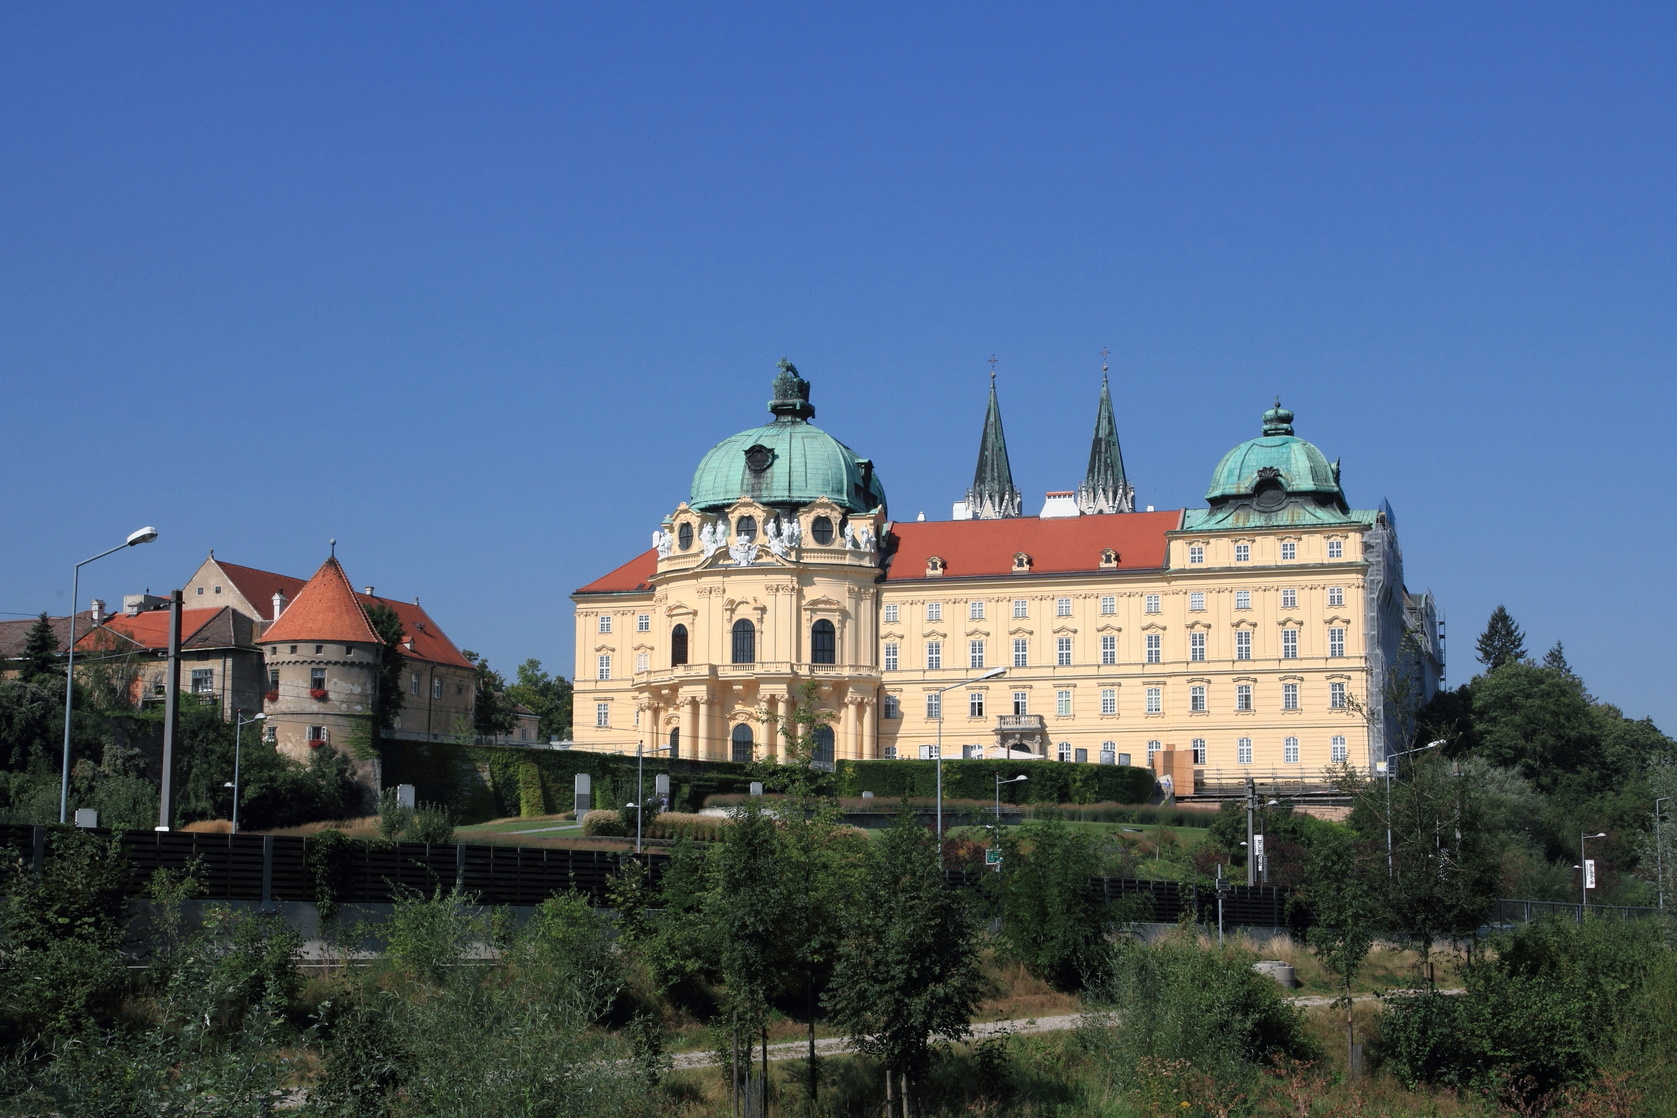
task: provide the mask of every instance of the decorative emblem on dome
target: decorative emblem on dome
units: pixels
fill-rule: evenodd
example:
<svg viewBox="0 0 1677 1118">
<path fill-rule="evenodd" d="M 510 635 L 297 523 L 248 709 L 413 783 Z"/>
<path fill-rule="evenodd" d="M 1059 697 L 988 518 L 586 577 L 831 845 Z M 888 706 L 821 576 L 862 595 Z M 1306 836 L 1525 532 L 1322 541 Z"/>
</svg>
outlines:
<svg viewBox="0 0 1677 1118">
<path fill-rule="evenodd" d="M 775 455 L 773 450 L 759 443 L 755 444 L 744 451 L 744 455 L 748 469 L 754 474 L 760 474 L 767 470 L 773 462 Z"/>
</svg>

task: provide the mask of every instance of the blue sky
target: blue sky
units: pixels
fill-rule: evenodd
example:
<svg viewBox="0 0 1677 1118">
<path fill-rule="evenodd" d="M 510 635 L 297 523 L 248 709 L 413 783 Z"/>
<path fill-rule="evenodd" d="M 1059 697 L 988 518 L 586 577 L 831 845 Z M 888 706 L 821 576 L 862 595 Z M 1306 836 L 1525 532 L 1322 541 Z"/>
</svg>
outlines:
<svg viewBox="0 0 1677 1118">
<path fill-rule="evenodd" d="M 1354 505 L 1396 507 L 1412 588 L 1432 588 L 1447 610 L 1454 682 L 1473 672 L 1472 643 L 1493 605 L 1507 603 L 1537 654 L 1558 638 L 1598 695 L 1677 726 L 1671 433 L 1677 348 L 1677 9 L 1667 5 L 683 5 L 182 5 L 9 5 L 0 10 L 0 479 L 0 612 L 66 608 L 71 564 L 154 522 L 161 540 L 86 568 L 82 598 L 180 585 L 204 554 L 304 575 L 333 538 L 353 580 L 424 602 L 451 636 L 507 670 L 528 655 L 570 672 L 569 591 L 638 552 L 710 444 L 761 421 L 776 360 L 788 355 L 813 383 L 819 423 L 877 463 L 896 517 L 946 517 L 972 475 L 989 356 L 995 353 L 1013 466 L 1029 508 L 1082 476 L 1105 346 L 1110 346 L 1122 447 L 1141 502 L 1164 508 L 1199 503 L 1212 468 L 1277 393 L 1343 473 Z"/>
</svg>

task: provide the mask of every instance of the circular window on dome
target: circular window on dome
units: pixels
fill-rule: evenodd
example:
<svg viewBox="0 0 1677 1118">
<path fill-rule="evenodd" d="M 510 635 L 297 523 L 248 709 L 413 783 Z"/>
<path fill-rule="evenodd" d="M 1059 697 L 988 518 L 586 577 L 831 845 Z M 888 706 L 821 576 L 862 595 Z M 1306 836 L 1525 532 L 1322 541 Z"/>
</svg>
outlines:
<svg viewBox="0 0 1677 1118">
<path fill-rule="evenodd" d="M 677 536 L 679 548 L 684 551 L 690 549 L 693 543 L 694 534 L 691 523 L 684 522 L 679 527 Z"/>
<path fill-rule="evenodd" d="M 742 516 L 735 522 L 735 534 L 738 539 L 749 542 L 755 539 L 757 532 L 757 525 L 755 519 L 749 516 Z"/>
<path fill-rule="evenodd" d="M 755 474 L 761 474 L 769 468 L 774 459 L 774 452 L 769 448 L 760 444 L 756 444 L 747 449 L 744 453 L 747 466 L 750 471 Z"/>
<path fill-rule="evenodd" d="M 811 523 L 811 532 L 813 537 L 818 544 L 827 545 L 831 543 L 834 537 L 834 528 L 831 519 L 825 516 L 817 516 Z"/>
<path fill-rule="evenodd" d="M 1280 481 L 1273 478 L 1268 478 L 1259 482 L 1254 491 L 1254 506 L 1257 510 L 1266 512 L 1278 510 L 1285 504 L 1287 495 L 1285 487 Z"/>
</svg>

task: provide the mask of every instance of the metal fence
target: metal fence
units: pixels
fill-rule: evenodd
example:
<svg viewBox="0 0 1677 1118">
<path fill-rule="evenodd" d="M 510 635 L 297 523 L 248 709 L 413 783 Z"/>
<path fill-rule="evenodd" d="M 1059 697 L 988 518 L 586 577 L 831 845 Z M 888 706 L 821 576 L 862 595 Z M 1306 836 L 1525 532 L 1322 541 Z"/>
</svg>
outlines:
<svg viewBox="0 0 1677 1118">
<path fill-rule="evenodd" d="M 1650 907 L 1620 906 L 1512 899 L 1496 899 L 1488 923 L 1495 925 L 1526 923 L 1547 917 L 1557 917 L 1580 923 L 1585 912 L 1599 918 L 1628 920 L 1655 915 L 1660 910 Z"/>
</svg>

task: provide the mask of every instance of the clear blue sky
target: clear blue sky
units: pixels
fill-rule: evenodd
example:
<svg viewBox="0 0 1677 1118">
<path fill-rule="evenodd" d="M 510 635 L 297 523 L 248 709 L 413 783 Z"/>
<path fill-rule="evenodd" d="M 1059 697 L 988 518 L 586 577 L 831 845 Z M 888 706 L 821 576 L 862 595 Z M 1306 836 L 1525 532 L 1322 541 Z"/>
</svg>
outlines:
<svg viewBox="0 0 1677 1118">
<path fill-rule="evenodd" d="M 1473 673 L 1472 643 L 1493 605 L 1507 603 L 1537 654 L 1558 638 L 1597 694 L 1677 729 L 1672 436 L 1677 325 L 1677 7 L 1668 4 L 716 6 L 183 4 L 126 6 L 15 4 L 0 7 L 0 517 L 0 612 L 66 609 L 71 564 L 151 522 L 163 538 L 87 568 L 82 598 L 180 585 L 203 555 L 307 575 L 335 537 L 351 578 L 395 597 L 419 595 L 453 638 L 508 670 L 528 655 L 570 673 L 570 591 L 641 550 L 710 444 L 761 420 L 775 361 L 788 355 L 813 382 L 819 423 L 877 463 L 896 517 L 946 517 L 972 475 L 989 355 L 995 354 L 1015 475 L 1033 512 L 1045 490 L 1076 485 L 1088 450 L 1102 345 L 1110 346 L 1123 452 L 1143 504 L 1199 503 L 1212 467 L 1277 393 L 1343 473 L 1354 505 L 1396 507 L 1412 588 L 1433 588 L 1448 611 L 1454 682 Z"/>
</svg>

